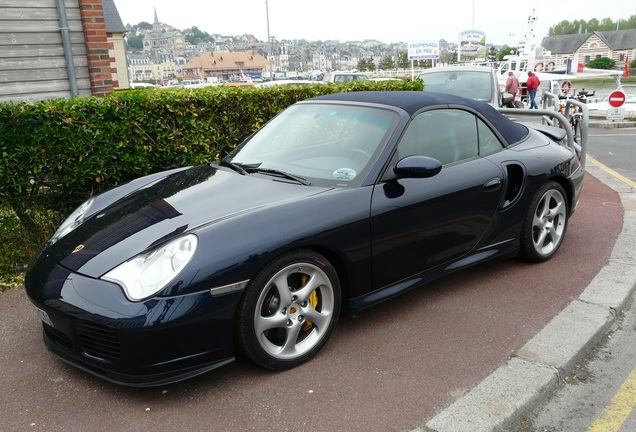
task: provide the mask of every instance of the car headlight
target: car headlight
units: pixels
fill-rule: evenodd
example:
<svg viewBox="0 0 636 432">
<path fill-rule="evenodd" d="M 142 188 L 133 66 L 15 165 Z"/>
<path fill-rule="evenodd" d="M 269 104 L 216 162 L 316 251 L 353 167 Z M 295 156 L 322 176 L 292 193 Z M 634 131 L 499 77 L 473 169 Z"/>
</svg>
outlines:
<svg viewBox="0 0 636 432">
<path fill-rule="evenodd" d="M 49 240 L 51 244 L 54 243 L 76 228 L 83 223 L 84 217 L 94 202 L 94 196 L 79 206 L 62 224 L 57 230 L 50 240 Z"/>
<path fill-rule="evenodd" d="M 198 243 L 196 235 L 190 234 L 167 243 L 156 249 L 139 255 L 123 263 L 102 276 L 103 280 L 114 282 L 122 287 L 127 297 L 132 301 L 139 301 L 150 297 L 158 292 L 174 279 L 190 261 L 194 254 Z"/>
</svg>

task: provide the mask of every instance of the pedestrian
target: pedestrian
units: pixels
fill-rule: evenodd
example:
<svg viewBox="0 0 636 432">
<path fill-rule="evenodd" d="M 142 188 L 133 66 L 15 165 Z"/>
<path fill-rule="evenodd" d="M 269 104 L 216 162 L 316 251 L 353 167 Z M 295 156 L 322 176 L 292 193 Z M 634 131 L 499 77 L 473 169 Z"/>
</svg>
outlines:
<svg viewBox="0 0 636 432">
<path fill-rule="evenodd" d="M 540 85 L 540 81 L 538 77 L 531 71 L 528 74 L 528 78 L 526 84 L 530 99 L 530 109 L 534 108 L 538 110 L 538 106 L 535 99 L 536 94 L 537 90 Z"/>
<path fill-rule="evenodd" d="M 515 100 L 519 87 L 519 82 L 517 78 L 512 71 L 509 71 L 505 89 L 505 92 L 513 95 L 512 100 L 508 103 L 508 107 L 513 108 L 515 107 Z"/>
</svg>

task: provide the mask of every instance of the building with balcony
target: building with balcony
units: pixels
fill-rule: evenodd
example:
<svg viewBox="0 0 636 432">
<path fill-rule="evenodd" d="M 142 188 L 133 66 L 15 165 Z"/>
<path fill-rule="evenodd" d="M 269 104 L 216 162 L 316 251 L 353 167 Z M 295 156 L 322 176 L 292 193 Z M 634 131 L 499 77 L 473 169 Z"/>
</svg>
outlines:
<svg viewBox="0 0 636 432">
<path fill-rule="evenodd" d="M 191 80 L 204 79 L 212 79 L 222 81 L 228 81 L 235 77 L 246 76 L 248 75 L 254 78 L 261 77 L 269 66 L 268 60 L 254 50 L 245 52 L 235 52 L 221 51 L 209 52 L 194 58 L 182 67 L 182 71 L 179 78 Z"/>
</svg>

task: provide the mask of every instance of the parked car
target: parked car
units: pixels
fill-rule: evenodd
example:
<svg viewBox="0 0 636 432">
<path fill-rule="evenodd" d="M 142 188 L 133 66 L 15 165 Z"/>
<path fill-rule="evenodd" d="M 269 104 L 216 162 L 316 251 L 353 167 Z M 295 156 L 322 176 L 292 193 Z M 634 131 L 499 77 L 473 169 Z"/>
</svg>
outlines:
<svg viewBox="0 0 636 432">
<path fill-rule="evenodd" d="M 148 83 L 135 82 L 131 82 L 129 85 L 130 89 L 139 89 L 154 88 L 158 87 L 156 85 Z"/>
<path fill-rule="evenodd" d="M 296 103 L 282 112 L 223 159 L 206 165 L 178 168 L 140 178 L 89 199 L 64 222 L 35 259 L 26 276 L 26 291 L 42 320 L 44 340 L 50 351 L 70 364 L 108 380 L 132 386 L 158 385 L 185 379 L 226 364 L 240 354 L 266 368 L 279 370 L 294 367 L 315 356 L 330 338 L 341 312 L 361 309 L 417 287 L 433 279 L 490 259 L 519 255 L 534 262 L 550 259 L 562 244 L 570 216 L 578 204 L 584 173 L 575 151 L 551 140 L 552 134 L 562 137 L 562 130 L 541 125 L 540 131 L 510 120 L 488 105 L 445 93 L 397 92 L 351 92 L 321 96 Z"/>
<path fill-rule="evenodd" d="M 256 87 L 271 87 L 275 86 L 304 85 L 323 84 L 322 81 L 309 80 L 301 79 L 286 79 L 282 80 L 276 80 L 263 82 L 256 85 Z"/>
<path fill-rule="evenodd" d="M 493 107 L 503 107 L 513 100 L 513 95 L 505 94 L 500 87 L 495 69 L 488 66 L 449 66 L 445 67 L 432 68 L 424 71 L 417 77 L 424 81 L 424 90 L 429 91 L 447 93 L 473 99 L 479 101 L 490 103 Z"/>
<path fill-rule="evenodd" d="M 344 83 L 360 81 L 369 81 L 369 76 L 363 73 L 355 72 L 339 72 L 331 72 L 325 73 L 322 80 L 323 82 L 340 84 Z"/>
</svg>

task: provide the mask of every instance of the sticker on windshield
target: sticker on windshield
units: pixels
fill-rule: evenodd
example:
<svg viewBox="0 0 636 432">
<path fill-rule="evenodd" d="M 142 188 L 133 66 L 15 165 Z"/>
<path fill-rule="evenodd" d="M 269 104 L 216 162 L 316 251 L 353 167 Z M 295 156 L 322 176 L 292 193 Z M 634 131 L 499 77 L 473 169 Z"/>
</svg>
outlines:
<svg viewBox="0 0 636 432">
<path fill-rule="evenodd" d="M 348 168 L 341 168 L 334 171 L 333 175 L 335 179 L 342 180 L 353 180 L 356 176 L 357 174 L 355 170 Z"/>
</svg>

